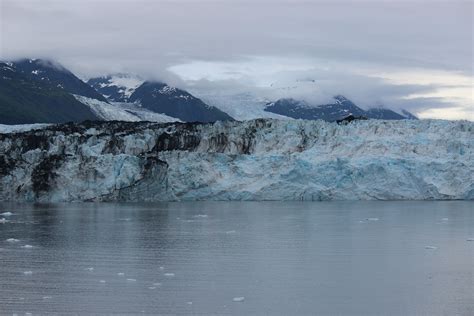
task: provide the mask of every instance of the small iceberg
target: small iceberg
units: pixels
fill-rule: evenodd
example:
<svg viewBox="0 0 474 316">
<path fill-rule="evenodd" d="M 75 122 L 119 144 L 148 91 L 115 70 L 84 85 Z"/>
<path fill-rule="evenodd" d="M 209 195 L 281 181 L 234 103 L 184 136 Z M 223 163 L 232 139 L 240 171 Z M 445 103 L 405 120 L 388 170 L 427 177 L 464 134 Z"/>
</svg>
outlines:
<svg viewBox="0 0 474 316">
<path fill-rule="evenodd" d="M 194 303 L 192 301 L 188 301 L 187 303 L 188 305 L 192 305 Z"/>
<path fill-rule="evenodd" d="M 449 218 L 442 218 L 442 221 L 449 221 Z"/>
<path fill-rule="evenodd" d="M 153 290 L 157 288 L 155 286 L 151 286 L 147 288 L 151 290 Z"/>
<path fill-rule="evenodd" d="M 116 274 L 119 276 L 124 276 L 125 274 L 126 273 L 120 272 Z"/>
<path fill-rule="evenodd" d="M 101 280 L 98 282 L 102 283 L 106 283 L 106 281 L 105 280 Z"/>
<path fill-rule="evenodd" d="M 19 240 L 14 238 L 10 238 L 5 241 L 9 242 L 13 242 L 11 243 L 15 242 L 19 242 Z"/>
<path fill-rule="evenodd" d="M 227 231 L 224 233 L 229 234 L 234 234 L 237 232 L 234 230 L 229 230 L 231 231 Z"/>
<path fill-rule="evenodd" d="M 136 279 L 128 278 L 127 281 L 132 282 L 136 282 Z"/>
<path fill-rule="evenodd" d="M 93 267 L 89 267 L 89 268 L 84 269 L 88 271 L 92 271 L 95 269 Z"/>
<path fill-rule="evenodd" d="M 4 218 L 1 218 L 0 220 L 0 224 L 1 222 L 3 224 L 7 222 L 8 221 Z"/>
<path fill-rule="evenodd" d="M 21 246 L 22 248 L 29 249 L 34 248 L 32 247 L 34 246 L 30 245 L 26 244 L 28 245 Z"/>
<path fill-rule="evenodd" d="M 23 274 L 26 275 L 31 275 L 34 273 L 31 271 L 24 271 Z"/>
<path fill-rule="evenodd" d="M 164 267 L 162 266 L 159 267 L 160 270 L 164 270 Z"/>
<path fill-rule="evenodd" d="M 209 216 L 204 214 L 199 214 L 192 217 L 195 218 L 206 218 Z"/>
<path fill-rule="evenodd" d="M 169 277 L 173 277 L 176 275 L 173 273 L 164 273 L 164 276 Z"/>
<path fill-rule="evenodd" d="M 245 297 L 234 297 L 233 300 L 235 302 L 241 302 L 245 300 Z"/>
<path fill-rule="evenodd" d="M 430 250 L 435 250 L 439 248 L 435 246 L 434 246 L 425 246 L 425 249 Z"/>
<path fill-rule="evenodd" d="M 373 217 L 365 219 L 368 221 L 379 221 L 379 218 Z"/>
<path fill-rule="evenodd" d="M 14 214 L 11 212 L 2 212 L 4 213 L 0 213 L 0 215 L 5 216 L 11 216 Z"/>
<path fill-rule="evenodd" d="M 52 298 L 51 296 L 43 296 L 43 300 L 53 299 Z"/>
</svg>

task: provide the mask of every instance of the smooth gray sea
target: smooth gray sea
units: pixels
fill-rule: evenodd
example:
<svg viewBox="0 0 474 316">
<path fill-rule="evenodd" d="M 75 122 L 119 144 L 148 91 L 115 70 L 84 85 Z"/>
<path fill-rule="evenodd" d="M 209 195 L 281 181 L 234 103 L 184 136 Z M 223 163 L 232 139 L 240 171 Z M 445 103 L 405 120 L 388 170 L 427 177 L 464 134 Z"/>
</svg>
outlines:
<svg viewBox="0 0 474 316">
<path fill-rule="evenodd" d="M 0 315 L 74 314 L 225 315 L 474 315 L 474 203 L 466 201 L 426 202 L 202 202 L 135 204 L 92 203 L 78 204 L 0 204 L 0 213 L 11 212 L 0 216 Z"/>
</svg>

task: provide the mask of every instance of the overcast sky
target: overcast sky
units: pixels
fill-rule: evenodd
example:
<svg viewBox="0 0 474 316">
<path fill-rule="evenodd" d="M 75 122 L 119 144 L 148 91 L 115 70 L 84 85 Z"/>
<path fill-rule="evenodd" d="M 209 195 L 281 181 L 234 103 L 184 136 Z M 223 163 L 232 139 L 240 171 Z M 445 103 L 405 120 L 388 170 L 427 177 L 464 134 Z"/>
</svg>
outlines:
<svg viewBox="0 0 474 316">
<path fill-rule="evenodd" d="M 169 1 L 133 0 L 126 1 L 98 0 L 1 0 L 0 58 L 8 60 L 21 57 L 46 58 L 57 60 L 83 78 L 115 72 L 133 72 L 147 78 L 157 78 L 185 88 L 208 89 L 218 87 L 227 91 L 246 91 L 271 97 L 284 96 L 304 98 L 316 102 L 323 102 L 336 94 L 343 94 L 364 107 L 379 105 L 396 108 L 405 108 L 425 117 L 474 120 L 473 85 L 473 33 L 474 5 L 472 1 L 449 0 L 445 1 L 362 1 L 358 0 L 308 1 L 228 0 L 224 1 L 180 0 Z"/>
</svg>

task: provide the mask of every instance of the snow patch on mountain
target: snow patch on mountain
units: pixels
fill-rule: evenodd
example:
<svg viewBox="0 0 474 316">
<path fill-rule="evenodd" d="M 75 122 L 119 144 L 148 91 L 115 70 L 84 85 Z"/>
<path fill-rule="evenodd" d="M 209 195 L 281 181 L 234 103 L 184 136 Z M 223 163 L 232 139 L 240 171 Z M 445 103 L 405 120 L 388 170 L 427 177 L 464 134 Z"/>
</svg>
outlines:
<svg viewBox="0 0 474 316">
<path fill-rule="evenodd" d="M 143 84 L 144 80 L 138 76 L 129 74 L 124 74 L 120 73 L 96 78 L 91 78 L 86 82 L 90 85 L 105 96 L 109 101 L 116 102 L 127 102 L 130 97 L 135 90 L 142 84 Z"/>
<path fill-rule="evenodd" d="M 178 122 L 181 120 L 162 114 L 153 112 L 149 110 L 145 109 L 134 103 L 122 103 L 118 102 L 106 103 L 93 99 L 77 95 L 73 96 L 80 102 L 86 105 L 100 118 L 107 121 L 113 120 L 124 121 L 139 121 L 162 122 Z"/>
<path fill-rule="evenodd" d="M 109 77 L 107 86 L 116 86 L 123 89 L 120 90 L 126 98 L 129 98 L 132 93 L 134 92 L 137 87 L 141 85 L 141 84 L 145 81 L 140 78 L 135 76 L 120 74 L 116 75 L 113 75 Z"/>
</svg>

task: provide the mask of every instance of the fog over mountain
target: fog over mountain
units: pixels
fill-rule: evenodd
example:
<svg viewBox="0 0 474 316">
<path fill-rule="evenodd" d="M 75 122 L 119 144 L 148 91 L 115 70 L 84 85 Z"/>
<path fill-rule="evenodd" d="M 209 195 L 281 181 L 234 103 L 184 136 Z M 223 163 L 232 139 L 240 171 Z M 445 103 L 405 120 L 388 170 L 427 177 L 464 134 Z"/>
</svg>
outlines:
<svg viewBox="0 0 474 316">
<path fill-rule="evenodd" d="M 230 98 L 243 92 L 261 99 L 297 98 L 317 104 L 325 104 L 335 95 L 344 95 L 365 109 L 376 105 L 397 109 L 406 109 L 422 118 L 467 119 L 474 120 L 472 92 L 473 68 L 472 55 L 473 3 L 468 1 L 330 1 L 206 1 L 154 1 L 66 0 L 62 1 L 2 0 L 0 8 L 0 59 L 5 60 L 27 57 L 57 60 L 83 79 L 118 73 L 132 73 L 147 79 L 155 79 L 191 91 L 198 97 L 224 92 Z"/>
</svg>

